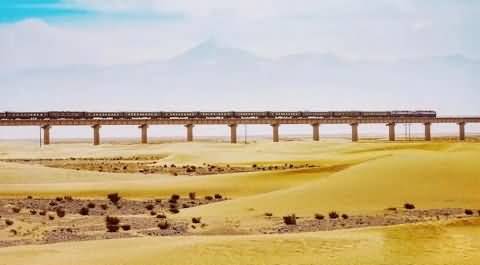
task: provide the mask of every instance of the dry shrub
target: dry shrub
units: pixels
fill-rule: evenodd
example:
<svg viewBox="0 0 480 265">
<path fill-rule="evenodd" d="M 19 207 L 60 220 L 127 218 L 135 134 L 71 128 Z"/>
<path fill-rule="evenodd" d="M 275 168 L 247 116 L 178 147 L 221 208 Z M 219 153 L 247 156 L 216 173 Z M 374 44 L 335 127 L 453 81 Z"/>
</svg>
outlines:
<svg viewBox="0 0 480 265">
<path fill-rule="evenodd" d="M 9 226 L 13 225 L 14 223 L 15 222 L 9 219 L 6 219 L 5 222 L 6 225 Z"/>
<path fill-rule="evenodd" d="M 110 201 L 114 204 L 117 205 L 121 198 L 118 193 L 110 193 L 112 194 L 108 194 L 107 196 Z"/>
<path fill-rule="evenodd" d="M 315 219 L 319 220 L 323 220 L 325 218 L 324 215 L 320 214 L 318 214 L 318 213 L 314 215 Z"/>
<path fill-rule="evenodd" d="M 166 219 L 163 219 L 160 223 L 159 221 L 158 227 L 163 230 L 168 229 L 170 225 Z"/>
<path fill-rule="evenodd" d="M 65 216 L 66 212 L 63 208 L 57 208 L 56 211 L 56 213 L 59 218 L 63 218 Z"/>
<path fill-rule="evenodd" d="M 36 215 L 37 213 L 37 211 L 33 209 L 31 209 L 30 212 L 31 215 Z"/>
<path fill-rule="evenodd" d="M 191 200 L 195 200 L 196 198 L 196 193 L 194 192 L 190 192 L 189 195 L 189 197 Z"/>
<path fill-rule="evenodd" d="M 170 208 L 169 211 L 174 214 L 176 214 L 180 212 L 179 209 L 175 208 Z"/>
<path fill-rule="evenodd" d="M 150 211 L 154 209 L 154 205 L 152 204 L 147 204 L 145 207 L 146 209 Z"/>
<path fill-rule="evenodd" d="M 56 197 L 55 201 L 56 200 L 58 202 L 64 201 L 63 200 L 63 198 L 61 197 Z"/>
<path fill-rule="evenodd" d="M 58 204 L 54 201 L 50 201 L 49 203 L 50 207 L 51 205 L 52 207 L 57 205 Z"/>
<path fill-rule="evenodd" d="M 163 219 L 167 218 L 165 214 L 161 213 L 162 214 L 158 214 L 156 217 L 156 218 Z"/>
<path fill-rule="evenodd" d="M 28 194 L 27 199 L 32 199 L 33 198 L 30 194 L 29 196 Z"/>
<path fill-rule="evenodd" d="M 83 207 L 79 210 L 79 214 L 84 216 L 89 215 L 89 208 L 85 207 Z"/>
<path fill-rule="evenodd" d="M 39 212 L 39 215 L 44 216 L 46 215 L 47 211 L 45 210 L 43 210 Z"/>
<path fill-rule="evenodd" d="M 13 207 L 12 210 L 12 212 L 17 213 L 19 213 L 21 210 L 21 208 L 17 207 Z"/>
<path fill-rule="evenodd" d="M 465 209 L 465 211 L 464 211 L 466 215 L 473 215 L 473 211 L 470 209 Z"/>
<path fill-rule="evenodd" d="M 176 194 L 172 194 L 174 195 L 171 195 L 171 200 L 178 201 L 180 199 L 180 195 Z"/>
<path fill-rule="evenodd" d="M 342 214 L 341 216 L 343 219 L 347 219 L 350 217 L 346 214 Z"/>
<path fill-rule="evenodd" d="M 268 212 L 264 214 L 264 215 L 268 217 L 272 217 L 273 215 L 273 213 Z"/>
<path fill-rule="evenodd" d="M 405 203 L 404 206 L 404 208 L 410 210 L 415 209 L 415 205 L 411 203 Z"/>
<path fill-rule="evenodd" d="M 198 223 L 196 224 L 201 223 L 201 217 L 193 217 L 192 219 L 192 223 Z"/>
<path fill-rule="evenodd" d="M 105 220 L 106 224 L 107 231 L 110 232 L 116 232 L 119 230 L 120 226 L 119 227 L 120 219 L 116 217 L 106 216 Z"/>
<path fill-rule="evenodd" d="M 204 199 L 211 201 L 209 200 L 213 200 L 213 197 L 209 195 L 204 197 L 206 198 Z"/>
<path fill-rule="evenodd" d="M 52 215 L 50 215 L 48 216 L 49 220 L 53 220 L 56 218 Z"/>
<path fill-rule="evenodd" d="M 102 204 L 100 205 L 101 209 L 106 210 L 108 209 L 108 205 L 106 204 Z"/>
<path fill-rule="evenodd" d="M 222 199 L 222 195 L 220 194 L 215 194 L 214 197 L 216 199 Z"/>
<path fill-rule="evenodd" d="M 96 205 L 94 204 L 96 203 L 90 202 L 87 204 L 87 207 L 91 209 L 95 208 Z"/>
<path fill-rule="evenodd" d="M 72 196 L 64 196 L 64 199 L 67 201 L 73 201 L 73 200 Z"/>
<path fill-rule="evenodd" d="M 125 225 L 121 225 L 122 230 L 127 231 L 129 231 L 131 228 L 132 227 L 128 224 L 123 224 Z"/>
<path fill-rule="evenodd" d="M 330 219 L 337 219 L 339 216 L 337 212 L 333 211 L 329 213 L 329 215 Z"/>
<path fill-rule="evenodd" d="M 157 213 L 154 211 L 150 211 L 150 215 L 155 216 Z"/>
<path fill-rule="evenodd" d="M 296 215 L 294 214 L 291 215 L 283 216 L 283 220 L 286 225 L 296 225 Z"/>
</svg>

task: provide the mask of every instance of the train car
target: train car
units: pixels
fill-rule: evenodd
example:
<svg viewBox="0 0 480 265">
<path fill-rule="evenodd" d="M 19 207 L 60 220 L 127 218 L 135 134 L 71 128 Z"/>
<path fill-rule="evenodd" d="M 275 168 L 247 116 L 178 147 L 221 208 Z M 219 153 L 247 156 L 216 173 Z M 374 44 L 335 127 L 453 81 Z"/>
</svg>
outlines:
<svg viewBox="0 0 480 265">
<path fill-rule="evenodd" d="M 4 112 L 0 112 L 0 119 L 6 119 L 6 113 Z"/>
<path fill-rule="evenodd" d="M 416 112 L 415 110 L 415 115 L 417 115 L 417 117 L 426 117 L 435 118 L 437 115 L 435 111 L 423 110 L 417 110 Z"/>
<path fill-rule="evenodd" d="M 6 115 L 6 119 L 27 119 L 34 120 L 43 119 L 47 119 L 48 117 L 48 112 L 6 112 L 5 115 Z"/>
<path fill-rule="evenodd" d="M 354 118 L 361 117 L 361 115 L 362 113 L 358 111 L 335 111 L 333 112 L 332 113 L 332 117 L 339 118 Z"/>
<path fill-rule="evenodd" d="M 297 118 L 302 117 L 302 112 L 273 112 L 271 113 L 274 118 Z"/>
<path fill-rule="evenodd" d="M 126 112 L 90 112 L 86 113 L 86 115 L 87 118 L 96 119 L 126 119 L 127 117 Z"/>
<path fill-rule="evenodd" d="M 220 119 L 229 116 L 229 112 L 200 112 L 199 115 L 202 118 L 213 118 Z"/>
<path fill-rule="evenodd" d="M 82 119 L 86 117 L 86 116 L 85 112 L 64 111 L 51 111 L 49 112 L 48 113 L 48 118 L 51 119 Z"/>
<path fill-rule="evenodd" d="M 391 112 L 387 111 L 370 111 L 366 112 L 361 112 L 361 116 L 364 117 L 389 117 L 391 116 Z"/>
<path fill-rule="evenodd" d="M 239 117 L 244 119 L 249 118 L 262 118 L 269 117 L 271 115 L 270 112 L 238 112 L 235 114 Z"/>
<path fill-rule="evenodd" d="M 306 111 L 302 112 L 302 117 L 307 118 L 330 118 L 332 114 L 331 112 L 315 112 Z"/>
<path fill-rule="evenodd" d="M 165 112 L 164 115 L 165 118 L 175 119 L 190 118 L 195 118 L 198 114 L 198 112 Z"/>
<path fill-rule="evenodd" d="M 150 119 L 159 118 L 163 118 L 163 112 L 126 112 L 125 114 L 127 119 Z"/>
</svg>

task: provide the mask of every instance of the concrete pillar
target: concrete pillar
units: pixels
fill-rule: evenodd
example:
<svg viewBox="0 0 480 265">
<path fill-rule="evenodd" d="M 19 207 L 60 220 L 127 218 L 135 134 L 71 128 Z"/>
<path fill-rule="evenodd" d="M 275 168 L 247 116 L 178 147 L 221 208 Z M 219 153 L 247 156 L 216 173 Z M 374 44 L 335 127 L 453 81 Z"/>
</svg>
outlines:
<svg viewBox="0 0 480 265">
<path fill-rule="evenodd" d="M 184 126 L 187 128 L 187 140 L 188 142 L 192 142 L 193 140 L 193 129 L 194 125 L 192 124 L 188 124 Z"/>
<path fill-rule="evenodd" d="M 141 129 L 141 143 L 143 144 L 147 144 L 148 142 L 148 124 L 143 124 L 138 127 Z"/>
<path fill-rule="evenodd" d="M 358 140 L 358 125 L 360 124 L 356 123 L 352 123 L 351 125 L 352 131 L 352 142 L 357 142 Z"/>
<path fill-rule="evenodd" d="M 459 127 L 459 139 L 460 141 L 464 141 L 465 139 L 465 122 L 462 122 L 458 123 Z"/>
<path fill-rule="evenodd" d="M 389 141 L 395 141 L 395 123 L 388 123 L 387 125 L 389 128 Z"/>
<path fill-rule="evenodd" d="M 319 141 L 319 128 L 320 124 L 316 123 L 314 124 L 312 124 L 313 132 L 313 140 L 315 141 Z"/>
<path fill-rule="evenodd" d="M 279 142 L 279 128 L 280 124 L 271 124 L 273 131 L 273 142 Z"/>
<path fill-rule="evenodd" d="M 431 141 L 431 123 L 426 123 L 424 124 L 425 128 L 425 141 Z"/>
<path fill-rule="evenodd" d="M 232 124 L 228 125 L 230 128 L 230 142 L 233 143 L 237 143 L 237 130 L 238 124 Z"/>
<path fill-rule="evenodd" d="M 93 130 L 93 145 L 99 145 L 100 143 L 100 131 L 101 125 L 99 124 L 97 124 L 92 126 Z"/>
<path fill-rule="evenodd" d="M 51 126 L 49 125 L 44 125 L 43 127 L 42 125 L 43 133 L 43 144 L 45 145 L 49 145 L 50 143 L 50 130 Z"/>
</svg>

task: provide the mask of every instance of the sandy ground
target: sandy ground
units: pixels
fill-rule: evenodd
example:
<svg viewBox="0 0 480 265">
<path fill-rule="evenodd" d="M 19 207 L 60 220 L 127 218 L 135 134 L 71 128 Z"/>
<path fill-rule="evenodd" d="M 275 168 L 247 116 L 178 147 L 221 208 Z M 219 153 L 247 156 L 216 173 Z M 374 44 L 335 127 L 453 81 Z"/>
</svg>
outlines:
<svg viewBox="0 0 480 265">
<path fill-rule="evenodd" d="M 106 194 L 116 192 L 129 199 L 142 200 L 169 196 L 175 193 L 186 197 L 190 191 L 202 196 L 218 193 L 228 196 L 231 200 L 188 208 L 175 215 L 172 220 L 187 220 L 200 215 L 207 228 L 179 237 L 160 237 L 144 235 L 137 238 L 102 240 L 1 248 L 1 264 L 438 264 L 480 264 L 480 223 L 476 214 L 480 206 L 480 163 L 480 144 L 474 141 L 465 143 L 439 140 L 430 143 L 420 142 L 401 142 L 365 141 L 358 143 L 337 139 L 317 142 L 295 141 L 276 143 L 261 141 L 247 145 L 204 142 L 145 145 L 127 145 L 113 144 L 96 147 L 81 143 L 53 145 L 39 149 L 36 144 L 24 142 L 0 142 L 0 159 L 53 159 L 152 156 L 161 164 L 192 165 L 198 167 L 207 164 L 235 167 L 249 167 L 253 164 L 262 165 L 315 165 L 315 167 L 285 168 L 274 170 L 213 174 L 173 175 L 168 172 L 155 172 L 147 174 L 135 172 L 102 172 L 45 166 L 37 163 L 0 162 L 0 197 L 6 198 L 31 196 L 42 198 L 68 195 L 85 199 L 105 198 Z M 349 222 L 369 222 L 373 225 L 384 225 L 371 218 L 388 215 L 387 207 L 401 209 L 405 202 L 414 204 L 418 213 L 423 216 L 419 223 L 399 225 L 394 221 L 386 227 L 352 228 Z M 336 220 L 339 230 L 330 231 L 334 222 L 316 220 L 313 215 L 320 213 L 326 216 L 332 211 L 348 214 L 348 221 Z M 282 228 L 282 215 L 294 214 L 299 217 L 297 225 Z M 407 217 L 406 210 L 398 210 L 396 221 Z M 473 209 L 473 216 L 465 216 L 464 209 Z M 450 211 L 447 218 L 436 218 L 444 215 L 442 211 Z M 410 211 L 411 221 L 419 217 Z M 273 232 L 286 234 L 265 235 L 260 232 L 269 233 Z"/>
</svg>

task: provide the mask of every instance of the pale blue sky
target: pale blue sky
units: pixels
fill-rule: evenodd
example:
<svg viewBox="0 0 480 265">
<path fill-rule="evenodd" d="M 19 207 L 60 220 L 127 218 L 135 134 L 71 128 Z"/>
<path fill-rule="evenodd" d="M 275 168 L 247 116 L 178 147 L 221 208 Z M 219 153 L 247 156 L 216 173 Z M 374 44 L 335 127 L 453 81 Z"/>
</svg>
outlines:
<svg viewBox="0 0 480 265">
<path fill-rule="evenodd" d="M 259 109 L 327 110 L 334 109 L 433 109 L 444 115 L 457 114 L 480 115 L 480 1 L 456 0 L 372 0 L 368 1 L 346 0 L 299 0 L 294 2 L 285 0 L 203 1 L 170 0 L 1 0 L 0 5 L 0 104 L 2 110 L 47 110 L 52 109 L 111 110 L 145 110 L 182 109 L 188 110 Z"/>
</svg>

